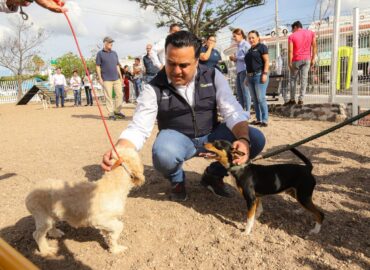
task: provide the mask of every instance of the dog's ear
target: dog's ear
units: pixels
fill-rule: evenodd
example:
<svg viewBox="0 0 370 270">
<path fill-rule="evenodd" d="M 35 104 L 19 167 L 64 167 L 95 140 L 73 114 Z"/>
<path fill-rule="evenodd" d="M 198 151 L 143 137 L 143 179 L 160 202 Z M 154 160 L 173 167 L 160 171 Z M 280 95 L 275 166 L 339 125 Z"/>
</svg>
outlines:
<svg viewBox="0 0 370 270">
<path fill-rule="evenodd" d="M 127 148 L 122 152 L 120 152 L 121 157 L 123 158 L 123 162 L 128 166 L 131 173 L 132 181 L 133 185 L 138 186 L 142 185 L 145 181 L 144 170 L 144 168 L 139 155 L 137 151 L 136 150 Z"/>
</svg>

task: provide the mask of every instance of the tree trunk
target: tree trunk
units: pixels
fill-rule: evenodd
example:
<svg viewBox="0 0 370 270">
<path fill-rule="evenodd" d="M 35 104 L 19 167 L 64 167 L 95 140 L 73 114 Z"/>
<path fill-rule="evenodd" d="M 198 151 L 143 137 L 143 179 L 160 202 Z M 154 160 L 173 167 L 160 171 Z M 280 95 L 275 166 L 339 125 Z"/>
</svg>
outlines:
<svg viewBox="0 0 370 270">
<path fill-rule="evenodd" d="M 18 90 L 17 93 L 17 101 L 19 101 L 22 97 L 23 96 L 22 89 L 22 79 L 21 75 L 17 75 Z"/>
</svg>

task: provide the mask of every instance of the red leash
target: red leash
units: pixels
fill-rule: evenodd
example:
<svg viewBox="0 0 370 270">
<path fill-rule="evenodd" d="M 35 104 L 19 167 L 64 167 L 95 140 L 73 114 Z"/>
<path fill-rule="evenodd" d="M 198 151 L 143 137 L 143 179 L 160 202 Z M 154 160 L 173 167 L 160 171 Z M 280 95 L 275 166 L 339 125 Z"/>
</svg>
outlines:
<svg viewBox="0 0 370 270">
<path fill-rule="evenodd" d="M 79 44 L 74 30 L 70 20 L 66 12 L 64 10 L 63 13 L 65 15 L 75 41 L 79 54 L 85 70 L 86 74 L 91 85 L 92 91 L 99 110 L 100 115 L 102 120 L 108 137 L 111 145 L 118 158 L 118 161 L 113 165 L 112 169 L 113 169 L 120 165 L 122 162 L 121 158 L 118 153 L 113 142 L 107 125 L 98 99 L 88 70 L 87 67 L 85 60 L 81 52 Z M 54 0 L 58 5 L 62 6 L 65 4 L 64 3 L 57 0 Z"/>
</svg>

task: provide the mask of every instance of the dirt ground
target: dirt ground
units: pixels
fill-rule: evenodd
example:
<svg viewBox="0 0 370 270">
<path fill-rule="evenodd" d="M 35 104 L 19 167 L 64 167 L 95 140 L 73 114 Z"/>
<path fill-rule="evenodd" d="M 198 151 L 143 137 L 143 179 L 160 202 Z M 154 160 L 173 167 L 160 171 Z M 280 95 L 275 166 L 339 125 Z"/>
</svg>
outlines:
<svg viewBox="0 0 370 270">
<path fill-rule="evenodd" d="M 42 258 L 35 253 L 36 245 L 32 238 L 35 223 L 23 204 L 26 196 L 41 180 L 48 178 L 69 179 L 75 181 L 91 181 L 99 179 L 102 174 L 99 165 L 103 153 L 110 148 L 96 106 L 73 108 L 69 102 L 66 108 L 43 110 L 41 104 L 31 104 L 24 106 L 0 105 L 0 236 L 42 269 L 257 269 L 370 269 L 370 127 L 348 126 L 298 148 L 313 161 L 317 183 L 314 201 L 323 211 L 326 217 L 320 234 L 312 236 L 307 233 L 314 225 L 313 218 L 307 213 L 295 213 L 299 206 L 285 194 L 264 198 L 264 212 L 256 223 L 250 236 L 242 235 L 245 221 L 245 202 L 238 193 L 231 199 L 217 197 L 199 185 L 200 178 L 209 161 L 196 157 L 185 164 L 189 201 L 182 203 L 168 201 L 169 183 L 153 170 L 151 158 L 151 147 L 155 138 L 156 129 L 140 153 L 145 165 L 146 184 L 130 194 L 124 216 L 125 229 L 119 240 L 130 249 L 120 255 L 113 255 L 108 252 L 104 240 L 97 230 L 90 228 L 74 229 L 63 223 L 58 225 L 67 233 L 61 240 L 50 240 L 51 244 L 59 247 L 58 257 Z M 263 130 L 267 138 L 266 151 L 297 141 L 333 125 L 333 123 L 271 117 L 270 125 Z M 282 162 L 299 162 L 291 153 L 284 153 L 258 163 L 271 164 Z M 117 138 L 132 117 L 124 121 L 108 122 L 113 137 Z M 125 111 L 130 117 L 134 110 L 133 106 L 126 106 Z"/>
</svg>

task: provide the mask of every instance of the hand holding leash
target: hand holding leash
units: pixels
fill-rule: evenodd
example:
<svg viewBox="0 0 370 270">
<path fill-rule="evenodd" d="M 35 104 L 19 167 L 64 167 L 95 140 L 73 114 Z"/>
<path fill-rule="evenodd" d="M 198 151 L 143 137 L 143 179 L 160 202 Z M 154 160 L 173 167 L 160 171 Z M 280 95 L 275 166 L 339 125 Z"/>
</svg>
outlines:
<svg viewBox="0 0 370 270">
<path fill-rule="evenodd" d="M 233 151 L 233 162 L 238 165 L 245 164 L 249 159 L 250 152 L 250 148 L 249 144 L 246 140 L 242 139 L 234 141 L 233 146 L 234 150 Z"/>
</svg>

